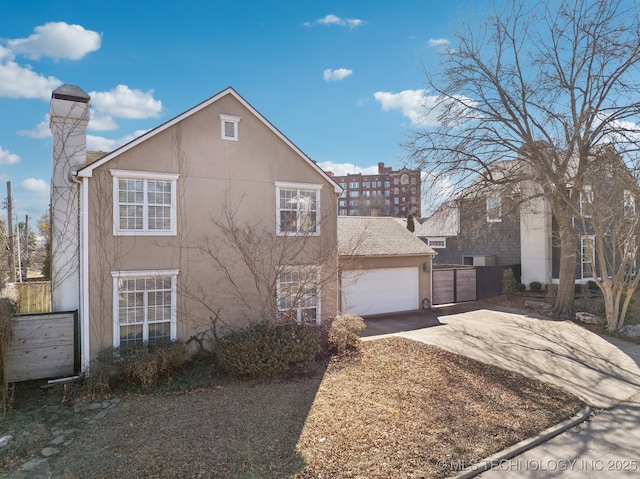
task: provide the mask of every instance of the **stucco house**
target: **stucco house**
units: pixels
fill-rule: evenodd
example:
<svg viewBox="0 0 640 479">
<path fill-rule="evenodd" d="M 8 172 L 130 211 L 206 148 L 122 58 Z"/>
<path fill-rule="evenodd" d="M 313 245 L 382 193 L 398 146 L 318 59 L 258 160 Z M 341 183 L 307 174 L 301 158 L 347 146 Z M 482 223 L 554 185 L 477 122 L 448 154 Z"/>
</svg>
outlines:
<svg viewBox="0 0 640 479">
<path fill-rule="evenodd" d="M 432 260 L 437 253 L 420 240 L 395 218 L 390 217 L 350 216 L 338 216 L 338 227 L 339 260 L 341 281 L 340 296 L 341 311 L 363 316 L 393 312 L 416 310 L 431 304 L 432 294 Z"/>
<path fill-rule="evenodd" d="M 285 316 L 300 321 L 323 322 L 337 313 L 337 198 L 342 188 L 232 88 L 226 89 L 110 153 L 86 154 L 86 129 L 90 115 L 89 96 L 77 86 L 64 85 L 53 92 L 50 107 L 53 154 L 51 211 L 52 225 L 52 310 L 79 310 L 82 366 L 84 371 L 102 348 L 166 339 L 186 339 L 211 327 L 211 318 L 217 318 L 219 328 L 238 327 L 267 316 Z"/>
</svg>

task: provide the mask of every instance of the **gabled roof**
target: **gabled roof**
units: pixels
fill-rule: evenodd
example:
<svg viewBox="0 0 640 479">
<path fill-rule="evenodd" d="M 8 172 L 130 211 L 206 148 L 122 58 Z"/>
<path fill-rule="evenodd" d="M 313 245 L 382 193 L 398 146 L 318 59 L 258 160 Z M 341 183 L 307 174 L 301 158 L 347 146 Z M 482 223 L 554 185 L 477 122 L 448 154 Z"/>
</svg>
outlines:
<svg viewBox="0 0 640 479">
<path fill-rule="evenodd" d="M 77 172 L 77 175 L 81 177 L 91 177 L 94 169 L 108 162 L 112 159 L 146 141 L 212 104 L 224 97 L 230 95 L 234 97 L 269 129 L 328 181 L 334 185 L 334 189 L 336 193 L 341 193 L 342 189 L 335 181 L 335 180 L 319 167 L 316 162 L 312 160 L 294 144 L 252 106 L 231 87 L 229 87 L 192 108 L 142 135 L 128 143 L 109 153 L 99 159 L 88 164 Z"/>
<path fill-rule="evenodd" d="M 396 256 L 427 255 L 436 256 L 436 252 L 408 230 L 393 217 L 338 216 L 338 251 L 340 256 Z"/>
<path fill-rule="evenodd" d="M 451 201 L 441 205 L 430 217 L 423 221 L 423 223 L 416 226 L 415 235 L 419 237 L 454 237 L 459 234 L 460 228 L 459 207 L 456 201 Z"/>
</svg>

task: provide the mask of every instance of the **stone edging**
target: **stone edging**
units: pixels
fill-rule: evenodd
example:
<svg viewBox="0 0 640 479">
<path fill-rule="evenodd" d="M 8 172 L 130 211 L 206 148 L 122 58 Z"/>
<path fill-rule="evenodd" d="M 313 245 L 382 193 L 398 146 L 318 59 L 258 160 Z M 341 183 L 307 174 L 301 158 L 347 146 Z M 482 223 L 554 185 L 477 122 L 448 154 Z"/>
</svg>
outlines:
<svg viewBox="0 0 640 479">
<path fill-rule="evenodd" d="M 509 460 L 522 453 L 554 437 L 586 420 L 589 416 L 592 410 L 591 406 L 586 406 L 581 410 L 575 416 L 565 421 L 550 427 L 538 435 L 528 438 L 513 445 L 466 469 L 460 474 L 452 478 L 454 479 L 467 479 L 472 478 L 497 466 L 503 461 Z"/>
</svg>

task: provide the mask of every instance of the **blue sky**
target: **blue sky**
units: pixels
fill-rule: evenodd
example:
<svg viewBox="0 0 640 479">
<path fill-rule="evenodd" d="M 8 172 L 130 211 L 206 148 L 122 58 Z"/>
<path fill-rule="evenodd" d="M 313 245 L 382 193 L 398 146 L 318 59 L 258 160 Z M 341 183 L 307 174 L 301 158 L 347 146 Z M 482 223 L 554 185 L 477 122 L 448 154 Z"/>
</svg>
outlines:
<svg viewBox="0 0 640 479">
<path fill-rule="evenodd" d="M 378 162 L 400 167 L 405 153 L 399 146 L 417 118 L 426 82 L 424 69 L 437 68 L 438 56 L 460 18 L 485 2 L 469 0 L 323 1 L 216 1 L 57 0 L 23 1 L 4 2 L 0 24 L 0 199 L 6 198 L 6 182 L 11 180 L 14 212 L 21 221 L 26 214 L 36 220 L 48 207 L 51 147 L 47 115 L 51 90 L 64 83 L 78 85 L 91 95 L 92 117 L 88 133 L 88 149 L 109 151 L 231 86 L 301 149 L 324 168 L 339 174 L 376 171 Z M 6 220 L 6 209 L 0 216 Z"/>
</svg>

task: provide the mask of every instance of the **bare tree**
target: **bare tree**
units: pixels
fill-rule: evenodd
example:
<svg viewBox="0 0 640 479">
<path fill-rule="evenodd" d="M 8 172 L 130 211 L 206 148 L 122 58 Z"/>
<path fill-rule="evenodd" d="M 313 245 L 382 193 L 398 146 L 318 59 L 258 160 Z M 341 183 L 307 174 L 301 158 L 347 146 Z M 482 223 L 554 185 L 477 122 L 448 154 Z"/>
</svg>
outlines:
<svg viewBox="0 0 640 479">
<path fill-rule="evenodd" d="M 576 227 L 580 234 L 580 251 L 583 276 L 591 276 L 603 293 L 608 330 L 617 330 L 622 326 L 634 292 L 640 281 L 640 277 L 637 273 L 637 261 L 640 245 L 637 240 L 640 229 L 640 218 L 636 210 L 636 201 L 640 192 L 637 178 L 632 175 L 626 166 L 613 150 L 604 149 L 603 154 L 594 157 L 589 165 L 589 172 L 574 208 L 574 216 L 580 220 Z"/>
<path fill-rule="evenodd" d="M 429 87 L 434 94 L 429 114 L 437 116 L 439 126 L 416 131 L 407 145 L 413 161 L 436 181 L 452 180 L 465 187 L 479 177 L 478 188 L 487 184 L 528 183 L 536 186 L 525 190 L 547 199 L 557 222 L 561 255 L 558 290 L 554 312 L 560 316 L 571 316 L 573 311 L 576 252 L 572 205 L 582 188 L 590 157 L 604 144 L 611 144 L 634 169 L 637 162 L 640 106 L 637 95 L 640 84 L 640 24 L 636 3 L 617 0 L 549 0 L 542 2 L 507 0 L 501 9 L 496 9 L 479 24 L 465 23 L 455 35 L 456 42 L 444 54 L 442 72 L 433 75 L 427 74 Z M 503 164 L 502 174 L 495 176 L 495 165 Z"/>
<path fill-rule="evenodd" d="M 188 288 L 182 293 L 205 308 L 212 316 L 217 317 L 226 304 L 233 304 L 236 311 L 240 311 L 246 324 L 264 320 L 274 322 L 282 319 L 302 322 L 319 323 L 319 299 L 324 288 L 337 284 L 337 253 L 335 244 L 323 244 L 323 238 L 315 233 L 321 229 L 335 226 L 335 209 L 323 212 L 318 219 L 299 213 L 300 228 L 293 234 L 276 234 L 275 220 L 268 217 L 252 224 L 242 212 L 247 208 L 242 199 L 234 200 L 228 191 L 218 213 L 211 218 L 212 233 L 195 241 L 194 254 L 202 262 L 207 262 L 216 273 L 210 277 L 218 279 L 207 285 L 190 282 Z M 323 295 L 323 302 L 334 300 Z M 219 321 L 224 325 L 225 321 L 220 316 Z"/>
</svg>

